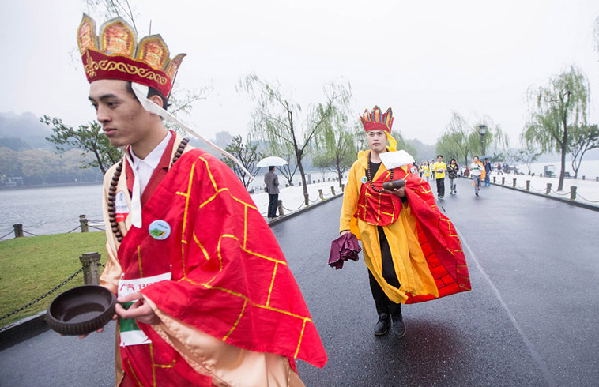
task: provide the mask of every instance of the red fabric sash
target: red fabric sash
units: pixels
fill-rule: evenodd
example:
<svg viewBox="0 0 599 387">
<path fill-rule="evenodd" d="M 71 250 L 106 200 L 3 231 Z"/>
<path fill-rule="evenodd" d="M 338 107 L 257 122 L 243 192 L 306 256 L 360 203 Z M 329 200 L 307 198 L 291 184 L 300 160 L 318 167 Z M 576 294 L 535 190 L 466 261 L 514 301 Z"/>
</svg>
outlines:
<svg viewBox="0 0 599 387">
<path fill-rule="evenodd" d="M 359 195 L 357 210 L 354 216 L 370 224 L 378 226 L 387 226 L 393 223 L 398 219 L 401 209 L 401 200 L 394 194 L 384 192 L 380 193 L 371 188 L 371 184 L 367 182 L 362 184 L 360 190 L 360 197 Z M 390 181 L 390 171 L 385 171 L 377 178 L 372 181 L 375 188 L 381 190 L 383 182 Z M 404 170 L 400 168 L 395 168 L 394 172 L 394 180 L 403 178 L 407 175 Z"/>
<path fill-rule="evenodd" d="M 430 188 L 429 184 L 422 179 L 411 174 L 406 175 L 406 193 L 410 207 L 417 220 L 417 231 L 420 244 L 432 275 L 439 292 L 439 298 L 460 292 L 472 290 L 469 278 L 469 274 L 465 258 L 457 232 L 453 224 L 444 214 L 440 212 Z M 405 303 L 412 303 L 428 301 L 435 298 L 434 296 L 414 296 L 408 294 L 409 298 Z"/>
</svg>

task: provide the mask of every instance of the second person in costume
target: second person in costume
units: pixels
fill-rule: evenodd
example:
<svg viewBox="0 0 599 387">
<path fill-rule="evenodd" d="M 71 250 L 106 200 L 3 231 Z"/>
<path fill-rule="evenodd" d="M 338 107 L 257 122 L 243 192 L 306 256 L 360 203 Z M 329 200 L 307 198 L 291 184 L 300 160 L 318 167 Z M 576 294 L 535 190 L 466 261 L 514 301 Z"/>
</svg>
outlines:
<svg viewBox="0 0 599 387">
<path fill-rule="evenodd" d="M 396 151 L 396 142 L 390 133 L 393 122 L 393 114 L 390 108 L 383 114 L 379 107 L 375 106 L 372 112 L 365 111 L 361 118 L 370 150 L 360 152 L 349 173 L 340 218 L 340 234 L 352 233 L 362 241 L 364 257 L 369 273 L 370 285 L 379 319 L 374 332 L 377 336 L 386 334 L 393 324 L 393 332 L 401 338 L 405 333 L 401 304 L 427 301 L 471 289 L 468 271 L 457 233 L 448 218 L 439 211 L 428 183 L 409 172 L 414 159 L 404 151 Z M 403 178 L 405 182 L 405 188 L 391 191 L 382 188 L 382 183 Z"/>
</svg>

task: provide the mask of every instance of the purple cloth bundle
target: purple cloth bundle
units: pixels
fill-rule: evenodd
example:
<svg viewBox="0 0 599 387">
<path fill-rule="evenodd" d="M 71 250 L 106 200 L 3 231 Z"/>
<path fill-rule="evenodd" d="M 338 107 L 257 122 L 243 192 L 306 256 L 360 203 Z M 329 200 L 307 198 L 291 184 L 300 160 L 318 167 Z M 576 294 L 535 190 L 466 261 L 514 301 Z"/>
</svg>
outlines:
<svg viewBox="0 0 599 387">
<path fill-rule="evenodd" d="M 343 266 L 344 262 L 349 260 L 358 261 L 361 248 L 355 235 L 351 233 L 347 233 L 332 241 L 329 260 L 328 264 L 332 267 L 340 270 Z"/>
</svg>

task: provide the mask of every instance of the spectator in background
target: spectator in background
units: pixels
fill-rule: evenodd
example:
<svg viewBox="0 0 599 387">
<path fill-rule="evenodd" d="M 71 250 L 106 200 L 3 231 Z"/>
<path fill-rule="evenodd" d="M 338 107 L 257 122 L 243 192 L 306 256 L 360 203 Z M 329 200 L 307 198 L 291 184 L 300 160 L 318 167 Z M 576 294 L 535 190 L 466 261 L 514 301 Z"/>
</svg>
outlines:
<svg viewBox="0 0 599 387">
<path fill-rule="evenodd" d="M 454 194 L 457 193 L 455 182 L 455 180 L 458 176 L 459 166 L 455 159 L 451 159 L 450 164 L 447 168 L 447 172 L 449 177 L 450 187 L 450 194 Z"/>
<path fill-rule="evenodd" d="M 279 183 L 277 175 L 274 172 L 275 167 L 270 165 L 269 172 L 264 176 L 264 181 L 266 185 L 266 190 L 269 195 L 268 215 L 267 213 L 268 218 L 277 218 L 277 208 L 279 189 Z"/>
<path fill-rule="evenodd" d="M 422 168 L 423 174 L 426 181 L 428 182 L 430 174 L 430 166 L 428 160 L 427 160 L 423 162 Z"/>
<path fill-rule="evenodd" d="M 490 175 L 492 168 L 491 163 L 490 163 L 488 158 L 485 158 L 484 163 L 485 172 L 485 176 L 484 180 L 485 186 L 490 186 Z"/>
</svg>

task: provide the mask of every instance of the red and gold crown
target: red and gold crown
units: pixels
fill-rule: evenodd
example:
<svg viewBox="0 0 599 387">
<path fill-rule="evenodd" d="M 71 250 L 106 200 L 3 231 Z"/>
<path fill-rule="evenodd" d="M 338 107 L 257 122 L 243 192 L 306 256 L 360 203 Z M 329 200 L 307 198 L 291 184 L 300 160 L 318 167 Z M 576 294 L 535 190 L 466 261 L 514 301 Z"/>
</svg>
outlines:
<svg viewBox="0 0 599 387">
<path fill-rule="evenodd" d="M 96 80 L 111 79 L 130 81 L 156 88 L 165 96 L 169 96 L 174 80 L 185 54 L 179 54 L 170 60 L 168 47 L 160 35 L 153 35 L 145 37 L 137 43 L 137 34 L 122 18 L 115 18 L 108 21 L 101 26 L 99 36 L 96 35 L 95 21 L 84 13 L 80 26 L 77 31 L 78 46 L 81 53 L 87 79 L 90 83 Z"/>
<path fill-rule="evenodd" d="M 364 126 L 365 131 L 380 130 L 390 133 L 394 121 L 392 109 L 390 107 L 383 115 L 381 109 L 376 105 L 370 113 L 366 108 L 362 117 L 360 117 L 361 121 Z"/>
</svg>

